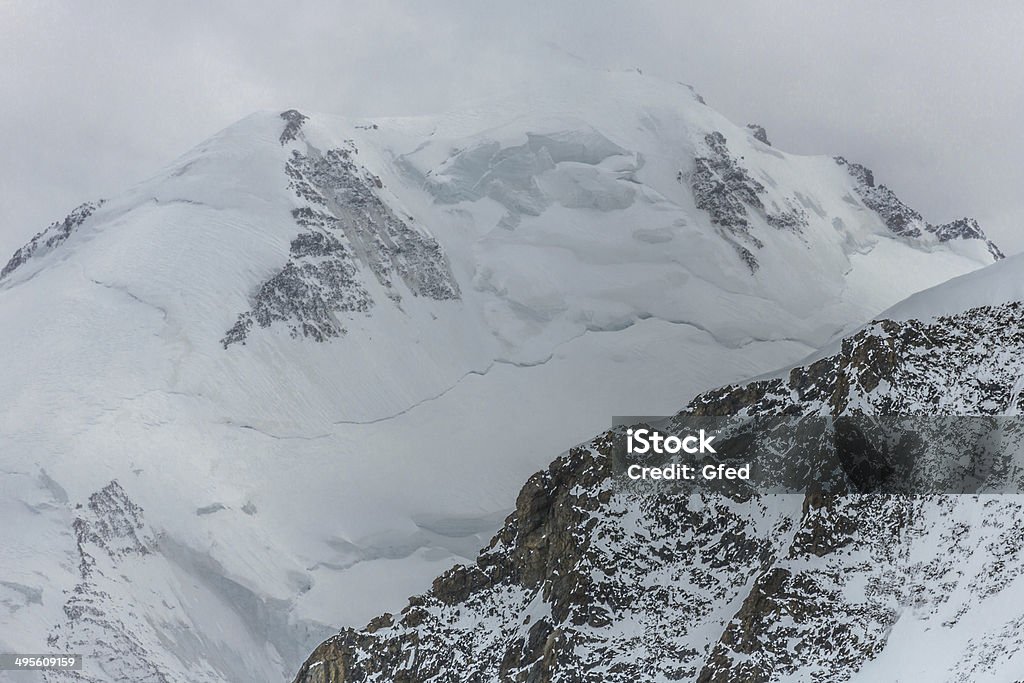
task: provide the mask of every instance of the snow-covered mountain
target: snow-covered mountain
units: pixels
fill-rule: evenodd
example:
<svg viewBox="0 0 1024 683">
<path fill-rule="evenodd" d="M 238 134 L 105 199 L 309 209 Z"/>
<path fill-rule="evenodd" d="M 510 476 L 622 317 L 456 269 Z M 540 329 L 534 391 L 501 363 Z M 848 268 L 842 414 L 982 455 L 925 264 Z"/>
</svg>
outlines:
<svg viewBox="0 0 1024 683">
<path fill-rule="evenodd" d="M 835 430 L 830 454 L 847 474 L 841 492 L 825 490 L 825 478 L 809 477 L 805 494 L 769 495 L 743 487 L 726 496 L 721 488 L 679 489 L 660 482 L 629 482 L 615 475 L 614 429 L 574 449 L 528 480 L 507 523 L 473 563 L 452 568 L 396 615 L 382 614 L 362 630 L 348 630 L 322 644 L 301 668 L 296 683 L 343 683 L 369 681 L 705 681 L 1014 681 L 1024 672 L 1021 601 L 1024 590 L 1024 495 L 1024 396 L 1024 257 L 1017 256 L 909 298 L 848 338 L 826 355 L 750 383 L 732 385 L 700 394 L 676 417 L 678 421 L 729 415 L 752 438 L 764 432 L 757 419 L 784 416 L 803 423 L 825 417 L 917 416 L 917 425 L 938 427 L 922 453 L 935 455 L 966 429 L 981 439 L 940 464 L 955 478 L 974 473 L 982 452 L 971 449 L 998 433 L 1003 456 L 969 495 L 954 487 L 901 495 L 864 492 L 854 462 L 868 450 L 842 447 Z M 875 474 L 903 454 L 883 450 Z M 803 448 L 802 458 L 820 452 Z"/>
<path fill-rule="evenodd" d="M 929 226 L 862 168 L 838 158 L 791 156 L 768 145 L 763 131 L 731 124 L 686 87 L 632 73 L 580 72 L 570 81 L 533 84 L 524 92 L 432 117 L 354 120 L 293 110 L 255 114 L 214 136 L 153 177 L 114 197 L 84 205 L 31 240 L 11 258 L 0 274 L 0 472 L 3 553 L 0 557 L 0 651 L 75 651 L 87 656 L 83 675 L 48 674 L 48 680 L 259 681 L 289 677 L 313 646 L 338 628 L 396 608 L 454 563 L 473 558 L 512 507 L 518 485 L 556 453 L 606 427 L 611 415 L 669 413 L 695 393 L 790 363 L 912 293 L 994 261 L 1000 254 L 972 220 Z"/>
</svg>

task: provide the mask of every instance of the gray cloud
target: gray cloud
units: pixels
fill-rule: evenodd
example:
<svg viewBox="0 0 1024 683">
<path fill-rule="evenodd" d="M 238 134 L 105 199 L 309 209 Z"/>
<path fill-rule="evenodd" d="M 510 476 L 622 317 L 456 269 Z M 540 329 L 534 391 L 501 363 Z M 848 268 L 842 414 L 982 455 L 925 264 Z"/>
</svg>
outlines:
<svg viewBox="0 0 1024 683">
<path fill-rule="evenodd" d="M 993 1 L 982 6 L 950 2 L 797 3 L 562 0 L 558 2 L 483 3 L 466 0 L 271 3 L 265 2 L 86 3 L 0 0 L 0 149 L 4 150 L 0 179 L 0 259 L 79 202 L 111 194 L 152 172 L 217 130 L 258 109 L 292 107 L 355 115 L 409 114 L 443 110 L 469 99 L 502 92 L 503 84 L 542 70 L 552 43 L 598 67 L 642 67 L 645 72 L 694 84 L 712 105 L 737 122 L 762 122 L 778 147 L 794 152 L 842 154 L 873 167 L 877 176 L 933 221 L 975 215 L 1008 252 L 1024 251 L 1024 232 L 1017 227 L 1024 210 L 1018 167 L 1024 151 L 1016 117 L 1024 110 L 1023 58 L 1016 33 L 1024 22 L 1024 4 Z"/>
</svg>

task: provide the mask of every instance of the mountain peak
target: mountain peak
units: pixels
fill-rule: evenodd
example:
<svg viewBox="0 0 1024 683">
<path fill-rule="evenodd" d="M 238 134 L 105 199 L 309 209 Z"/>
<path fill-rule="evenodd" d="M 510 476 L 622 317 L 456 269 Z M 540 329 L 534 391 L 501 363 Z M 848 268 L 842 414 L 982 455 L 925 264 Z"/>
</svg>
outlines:
<svg viewBox="0 0 1024 683">
<path fill-rule="evenodd" d="M 980 228 L 968 220 L 930 229 L 906 206 L 829 158 L 786 154 L 700 103 L 690 89 L 633 72 L 607 72 L 536 88 L 535 97 L 501 97 L 440 116 L 352 119 L 293 109 L 253 114 L 195 147 L 156 175 L 103 202 L 84 205 L 18 250 L 0 281 L 0 346 L 11 351 L 0 399 L 5 442 L 0 465 L 20 481 L 9 489 L 9 525 L 55 541 L 20 547 L 16 565 L 0 567 L 17 585 L 17 609 L 0 615 L 11 652 L 54 636 L 105 666 L 107 642 L 136 642 L 132 656 L 97 680 L 141 679 L 158 670 L 172 683 L 252 680 L 292 671 L 332 623 L 361 621 L 408 596 L 460 557 L 469 561 L 510 507 L 513 487 L 549 458 L 640 403 L 652 414 L 676 408 L 679 398 L 796 362 L 839 331 L 855 328 L 905 295 L 993 261 Z M 71 524 L 96 499 L 137 515 L 144 552 L 123 552 L 85 579 L 67 559 L 81 556 Z M 537 613 L 522 635 L 527 648 L 508 657 L 520 670 L 557 635 L 555 623 Z M 480 573 L 450 574 L 440 587 L 448 600 L 478 585 Z M 523 550 L 523 576 L 542 577 L 541 555 Z M 551 481 L 535 479 L 525 499 L 542 505 Z M 559 583 L 558 613 L 573 611 L 570 583 Z M 195 640 L 218 643 L 217 653 L 196 658 Z M 608 615 L 577 612 L 597 625 Z M 545 539 L 522 527 L 531 544 Z M 426 618 L 417 608 L 400 620 Z"/>
</svg>

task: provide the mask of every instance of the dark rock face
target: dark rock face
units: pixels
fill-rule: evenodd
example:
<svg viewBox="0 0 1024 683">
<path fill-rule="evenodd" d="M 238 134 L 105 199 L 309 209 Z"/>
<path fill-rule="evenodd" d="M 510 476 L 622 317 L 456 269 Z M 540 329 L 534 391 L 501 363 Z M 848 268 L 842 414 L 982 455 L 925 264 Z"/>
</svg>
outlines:
<svg viewBox="0 0 1024 683">
<path fill-rule="evenodd" d="M 1004 255 L 992 241 L 987 238 L 975 219 L 963 218 L 941 225 L 926 223 L 920 213 L 906 205 L 893 191 L 884 185 L 876 185 L 873 172 L 862 165 L 850 162 L 841 156 L 834 158 L 837 164 L 844 166 L 856 181 L 855 191 L 868 208 L 878 213 L 887 227 L 896 235 L 912 238 L 919 238 L 926 233 L 933 233 L 941 243 L 956 239 L 976 239 L 983 240 L 994 260 L 1003 259 Z"/>
<path fill-rule="evenodd" d="M 859 182 L 856 191 L 866 206 L 880 215 L 886 226 L 895 234 L 907 237 L 920 237 L 925 229 L 925 224 L 922 215 L 904 203 L 886 185 L 875 185 L 873 173 L 864 166 L 847 162 L 843 157 L 835 157 L 836 162 L 840 165 L 845 165 L 850 173 Z"/>
<path fill-rule="evenodd" d="M 115 558 L 133 554 L 147 554 L 151 539 L 142 538 L 142 509 L 132 502 L 118 482 L 114 481 L 90 497 L 87 507 L 89 516 L 77 518 L 74 525 L 80 550 L 88 544 L 93 544 Z M 83 551 L 83 565 L 88 563 L 84 558 L 89 555 Z M 88 569 L 84 569 L 83 574 L 88 575 Z"/>
<path fill-rule="evenodd" d="M 977 239 L 985 241 L 987 247 L 994 260 L 999 260 L 1006 257 L 1001 251 L 985 234 L 975 219 L 964 217 L 945 224 L 928 226 L 928 230 L 934 233 L 941 243 L 956 239 Z"/>
<path fill-rule="evenodd" d="M 80 580 L 67 597 L 63 608 L 65 620 L 54 627 L 48 639 L 50 648 L 68 652 L 84 652 L 103 661 L 102 668 L 111 675 L 126 680 L 147 680 L 162 683 L 168 680 L 124 623 L 108 615 L 110 596 L 103 588 L 105 576 L 116 576 L 120 564 L 130 557 L 150 555 L 157 543 L 142 520 L 142 509 L 132 501 L 117 481 L 113 481 L 93 495 L 72 523 L 77 542 Z M 86 681 L 76 672 L 54 672 L 48 675 L 47 681 Z"/>
<path fill-rule="evenodd" d="M 0 272 L 0 279 L 4 278 L 35 256 L 40 256 L 56 248 L 66 241 L 105 201 L 101 199 L 95 202 L 87 202 L 78 207 L 62 220 L 52 224 L 43 231 L 37 234 L 25 245 L 17 250 Z"/>
<path fill-rule="evenodd" d="M 280 117 L 287 123 L 279 138 L 282 146 L 296 139 L 303 125 L 308 118 L 297 110 L 291 109 L 281 113 Z"/>
<path fill-rule="evenodd" d="M 764 127 L 758 124 L 747 124 L 747 127 L 751 132 L 755 139 L 769 146 L 772 146 L 768 138 L 767 133 Z"/>
<path fill-rule="evenodd" d="M 285 168 L 289 187 L 305 205 L 293 211 L 293 220 L 304 230 L 291 241 L 289 259 L 281 270 L 261 285 L 248 312 L 243 313 L 221 341 L 225 348 L 246 339 L 255 327 L 266 328 L 276 323 L 283 324 L 294 338 L 310 338 L 320 343 L 345 334 L 344 315 L 369 312 L 376 303 L 366 287 L 364 268 L 382 285 L 393 306 L 402 302 L 400 283 L 410 294 L 441 301 L 461 298 L 459 288 L 440 246 L 433 238 L 403 221 L 376 195 L 383 183 L 354 160 L 358 152 L 353 144 L 323 152 L 304 141 L 300 126 L 306 117 L 293 110 L 282 114 L 287 123 L 281 142 L 303 141 L 307 151 L 293 150 Z"/>
<path fill-rule="evenodd" d="M 845 680 L 885 649 L 894 624 L 906 610 L 934 616 L 936 629 L 951 628 L 985 596 L 997 593 L 1024 568 L 1024 544 L 1009 540 L 1024 516 L 1020 502 L 1013 497 L 985 502 L 990 529 L 976 550 L 967 546 L 963 519 L 975 519 L 980 501 L 972 496 L 831 495 L 812 485 L 804 495 L 725 495 L 637 485 L 612 476 L 612 431 L 572 450 L 527 482 L 503 528 L 472 566 L 457 566 L 437 579 L 427 594 L 413 598 L 400 616 L 383 615 L 364 630 L 347 630 L 318 647 L 302 667 L 295 683 L 508 681 L 525 682 L 629 682 L 661 679 L 706 681 Z M 976 309 L 927 323 L 880 321 L 844 341 L 837 354 L 791 371 L 789 375 L 710 391 L 694 399 L 680 416 L 838 415 L 858 413 L 997 414 L 1024 407 L 1016 386 L 1024 343 L 1024 303 Z M 979 644 L 958 661 L 955 680 L 974 680 L 994 662 Z M 965 575 L 963 562 L 975 551 L 991 559 L 981 570 Z M 1024 641 L 1007 624 L 1000 647 L 1024 647 Z M 970 586 L 967 596 L 950 597 L 953 584 Z"/>
<path fill-rule="evenodd" d="M 720 233 L 734 248 L 753 274 L 759 266 L 753 251 L 764 247 L 764 243 L 753 234 L 750 219 L 752 212 L 774 228 L 799 233 L 808 224 L 805 212 L 794 203 L 782 209 L 776 206 L 768 209 L 761 197 L 766 194 L 764 185 L 752 177 L 741 161 L 730 154 L 725 136 L 715 131 L 705 137 L 707 155 L 695 158 L 694 170 L 689 174 L 689 182 L 697 208 L 708 213 L 713 224 L 721 228 Z M 683 180 L 684 174 L 680 172 L 678 179 Z"/>
<path fill-rule="evenodd" d="M 261 286 L 251 312 L 241 317 L 223 339 L 224 347 L 238 341 L 244 341 L 254 324 L 267 328 L 276 321 L 285 322 L 294 337 L 304 336 L 321 342 L 342 335 L 345 331 L 337 317 L 338 313 L 368 311 L 374 301 L 356 277 L 357 269 L 348 250 L 336 237 L 316 232 L 300 233 L 292 242 L 290 249 L 291 258 L 282 270 Z"/>
<path fill-rule="evenodd" d="M 697 197 L 698 208 L 710 212 L 714 223 L 733 230 L 750 230 L 746 210 L 747 206 L 760 210 L 765 209 L 759 195 L 764 192 L 764 186 L 750 176 L 747 170 L 729 152 L 726 146 L 726 138 L 720 133 L 716 132 L 706 135 L 705 140 L 709 154 L 695 159 L 696 166 L 690 182 Z"/>
<path fill-rule="evenodd" d="M 837 156 L 833 159 L 838 165 L 846 167 L 850 175 L 856 179 L 861 186 L 870 189 L 875 187 L 875 182 L 873 172 L 863 165 L 847 161 L 843 156 Z"/>
<path fill-rule="evenodd" d="M 975 219 L 964 217 L 948 223 L 936 226 L 932 226 L 932 230 L 941 241 L 948 241 L 952 239 L 985 239 L 984 233 Z"/>
</svg>

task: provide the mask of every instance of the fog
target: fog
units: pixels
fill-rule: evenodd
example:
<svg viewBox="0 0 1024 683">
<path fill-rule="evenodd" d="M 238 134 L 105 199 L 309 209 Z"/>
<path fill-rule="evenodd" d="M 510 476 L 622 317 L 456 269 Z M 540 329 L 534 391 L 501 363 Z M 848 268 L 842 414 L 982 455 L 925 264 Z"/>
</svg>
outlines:
<svg viewBox="0 0 1024 683">
<path fill-rule="evenodd" d="M 595 68 L 642 68 L 644 72 L 693 84 L 713 107 L 738 123 L 761 122 L 777 147 L 792 152 L 841 154 L 874 168 L 877 177 L 933 222 L 973 215 L 1008 254 L 1024 250 L 1024 195 L 1019 190 L 1024 141 L 1017 131 L 1024 98 L 1019 30 L 1024 24 L 1024 5 L 1017 3 L 791 3 L 729 2 L 709 3 L 584 1 L 492 3 L 461 1 L 296 2 L 289 6 L 264 2 L 89 3 L 0 0 L 0 150 L 0 261 L 32 235 L 82 201 L 110 195 L 147 176 L 211 134 L 257 109 L 296 108 L 352 115 L 414 114 L 441 111 L 503 89 L 503 84 L 544 70 L 555 60 L 581 61 Z"/>
</svg>

